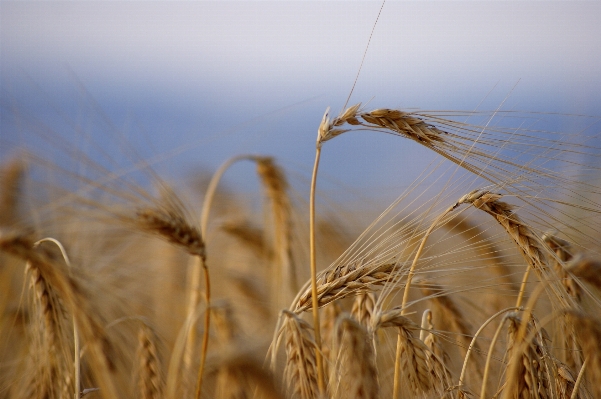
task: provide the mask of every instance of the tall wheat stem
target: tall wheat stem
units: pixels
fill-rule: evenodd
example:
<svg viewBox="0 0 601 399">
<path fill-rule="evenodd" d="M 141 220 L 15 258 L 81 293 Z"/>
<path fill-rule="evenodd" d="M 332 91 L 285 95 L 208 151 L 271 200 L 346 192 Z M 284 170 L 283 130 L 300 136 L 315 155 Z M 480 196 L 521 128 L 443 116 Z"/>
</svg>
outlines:
<svg viewBox="0 0 601 399">
<path fill-rule="evenodd" d="M 490 368 L 490 365 L 493 353 L 494 347 L 497 341 L 504 324 L 508 317 L 508 314 L 506 314 L 499 324 L 499 325 L 492 339 L 490 344 L 489 349 L 487 356 L 483 375 L 481 391 L 480 398 L 485 398 L 487 386 L 488 377 Z"/>
<path fill-rule="evenodd" d="M 584 372 L 586 368 L 587 364 L 589 358 L 587 357 L 582 365 L 576 380 L 574 384 L 573 390 L 570 399 L 576 399 L 578 396 L 578 392 L 584 376 Z"/>
<path fill-rule="evenodd" d="M 204 328 L 201 357 L 197 380 L 196 394 L 196 398 L 199 399 L 201 395 L 204 369 L 208 350 L 208 346 L 210 323 L 210 304 L 211 292 L 209 272 L 208 268 L 204 259 L 198 256 L 198 260 L 194 266 L 196 270 L 193 271 L 192 292 L 189 307 L 189 316 L 194 314 L 198 305 L 198 292 L 200 284 L 200 274 L 198 269 L 202 268 L 206 284 L 205 291 L 205 297 L 206 307 L 204 323 Z M 201 235 L 206 243 L 206 238 L 208 226 L 208 217 L 218 184 L 226 170 L 233 164 L 241 160 L 257 160 L 256 156 L 244 154 L 244 155 L 234 156 L 227 160 L 220 166 L 211 179 L 206 191 L 201 212 Z M 185 360 L 191 363 L 190 354 L 193 348 L 195 337 L 193 328 L 187 340 L 188 341 Z"/>
<path fill-rule="evenodd" d="M 321 339 L 319 318 L 317 284 L 315 236 L 315 194 L 317 174 L 318 170 L 321 151 L 321 143 L 318 142 L 316 146 L 316 154 L 312 177 L 310 195 L 310 262 L 312 301 L 313 318 L 316 349 L 315 353 L 316 357 L 317 374 L 318 380 L 318 387 L 321 395 L 325 392 L 325 386 L 323 366 L 323 361 L 321 349 Z"/>
<path fill-rule="evenodd" d="M 198 293 L 200 286 L 200 269 L 202 269 L 205 281 L 205 295 L 204 295 L 206 306 L 204 322 L 204 328 L 200 364 L 197 377 L 196 398 L 199 399 L 201 395 L 204 369 L 208 350 L 208 346 L 210 323 L 210 280 L 209 271 L 205 261 L 201 257 L 197 257 L 194 262 L 192 274 L 191 293 L 188 313 L 190 317 L 195 313 L 198 305 Z M 214 175 L 210 182 L 205 195 L 201 212 L 201 235 L 206 243 L 206 237 L 208 220 L 208 216 L 217 186 L 224 173 L 233 163 L 248 156 L 239 156 L 231 158 L 224 163 L 220 167 Z M 191 362 L 191 354 L 193 350 L 195 338 L 194 329 L 191 329 L 186 347 L 185 362 L 188 367 Z"/>
<path fill-rule="evenodd" d="M 463 381 L 464 381 L 467 368 L 467 363 L 473 349 L 475 345 L 476 341 L 480 334 L 484 329 L 487 326 L 498 316 L 502 314 L 510 311 L 519 310 L 519 309 L 514 307 L 510 307 L 499 311 L 487 319 L 479 328 L 474 335 L 466 353 L 460 376 L 457 385 L 460 389 L 463 385 Z"/>
<path fill-rule="evenodd" d="M 205 282 L 205 298 L 206 306 L 204 324 L 204 329 L 200 364 L 198 372 L 196 392 L 196 398 L 200 399 L 201 395 L 204 369 L 208 350 L 209 333 L 210 323 L 210 281 L 208 268 L 205 261 L 199 256 L 203 270 Z"/>
<path fill-rule="evenodd" d="M 531 268 L 532 267 L 528 266 L 523 276 L 522 282 L 521 282 L 519 294 L 516 303 L 516 307 L 521 307 L 522 301 L 523 303 L 523 298 L 525 293 L 526 287 L 531 269 Z"/>
</svg>

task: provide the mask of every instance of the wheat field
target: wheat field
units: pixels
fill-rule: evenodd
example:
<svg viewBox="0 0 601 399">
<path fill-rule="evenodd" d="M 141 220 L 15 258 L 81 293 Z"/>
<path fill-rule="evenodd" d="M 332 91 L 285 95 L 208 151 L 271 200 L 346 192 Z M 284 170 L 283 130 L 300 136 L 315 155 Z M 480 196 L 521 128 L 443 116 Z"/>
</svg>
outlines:
<svg viewBox="0 0 601 399">
<path fill-rule="evenodd" d="M 10 159 L 3 159 L 0 175 L 0 398 L 230 398 L 541 398 L 601 398 L 601 154 L 598 118 L 581 115 L 560 115 L 587 127 L 571 131 L 540 128 L 539 122 L 558 115 L 499 109 L 491 111 L 417 111 L 412 109 L 372 108 L 368 104 L 343 105 L 340 111 L 315 116 L 315 164 L 299 187 L 297 171 L 287 170 L 277 154 L 233 154 L 218 168 L 179 180 L 161 175 L 151 160 L 137 158 L 120 136 L 124 160 L 100 157 L 49 129 L 30 133 L 48 141 L 49 148 L 16 148 Z M 399 170 L 410 182 L 381 212 L 376 205 L 340 201 L 319 191 L 319 163 L 345 134 L 384 134 L 435 155 L 419 175 L 410 175 L 399 158 Z M 253 172 L 255 191 L 238 190 L 222 181 L 236 166 Z"/>
</svg>

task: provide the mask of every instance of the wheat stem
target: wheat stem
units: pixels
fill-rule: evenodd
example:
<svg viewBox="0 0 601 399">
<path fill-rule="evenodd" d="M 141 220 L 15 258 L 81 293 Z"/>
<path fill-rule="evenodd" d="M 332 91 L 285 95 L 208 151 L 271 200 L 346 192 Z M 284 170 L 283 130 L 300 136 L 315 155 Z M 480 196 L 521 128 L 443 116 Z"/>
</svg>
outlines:
<svg viewBox="0 0 601 399">
<path fill-rule="evenodd" d="M 203 259 L 201 259 L 201 263 L 203 268 L 205 283 L 205 300 L 207 308 L 205 312 L 203 337 L 200 364 L 198 372 L 196 392 L 196 398 L 200 399 L 201 395 L 203 380 L 203 376 L 206 360 L 208 349 L 209 334 L 210 324 L 210 297 L 211 299 L 210 290 L 210 281 L 208 268 L 205 263 Z"/>
<path fill-rule="evenodd" d="M 538 285 L 526 304 L 520 325 L 514 339 L 517 344 L 517 349 L 513 355 L 507 368 L 507 383 L 505 387 L 506 392 L 513 392 L 514 385 L 518 383 L 514 377 L 519 374 L 520 361 L 518 360 L 520 356 L 522 356 L 527 342 L 530 342 L 530 339 L 526 340 L 527 327 L 531 318 L 532 312 L 534 305 L 549 283 L 549 279 Z"/>
<path fill-rule="evenodd" d="M 224 173 L 235 163 L 242 160 L 248 160 L 253 161 L 257 159 L 257 156 L 248 154 L 244 154 L 229 158 L 221 165 L 213 175 L 206 190 L 201 213 L 201 233 L 203 237 L 206 237 L 208 224 L 208 218 L 211 207 L 216 191 L 218 185 L 221 180 Z"/>
<path fill-rule="evenodd" d="M 467 362 L 475 344 L 476 340 L 485 327 L 489 324 L 498 316 L 504 313 L 518 309 L 514 307 L 510 307 L 499 311 L 486 320 L 475 333 L 469 346 L 465 357 L 462 369 L 457 386 L 461 389 L 467 368 Z"/>
<path fill-rule="evenodd" d="M 310 196 L 310 263 L 311 281 L 312 305 L 314 328 L 314 333 L 316 348 L 316 361 L 318 381 L 318 387 L 321 395 L 325 392 L 325 387 L 323 361 L 321 350 L 321 339 L 319 319 L 318 298 L 317 294 L 316 259 L 315 230 L 315 194 L 317 174 L 318 170 L 321 152 L 321 143 L 316 144 L 316 156 L 312 176 Z"/>
<path fill-rule="evenodd" d="M 207 266 L 203 259 L 199 257 L 197 262 L 195 262 L 192 275 L 194 280 L 191 283 L 192 291 L 189 306 L 189 316 L 195 312 L 198 305 L 198 288 L 200 285 L 200 274 L 198 269 L 202 268 L 205 281 L 205 299 L 207 311 L 205 311 L 204 326 L 201 357 L 197 381 L 196 394 L 196 398 L 200 398 L 203 380 L 203 374 L 205 366 L 208 347 L 210 324 L 210 301 L 211 297 L 210 293 L 211 289 L 209 271 Z M 222 164 L 213 176 L 206 191 L 201 212 L 201 219 L 200 224 L 201 232 L 201 236 L 206 240 L 209 213 L 216 189 L 223 175 L 228 168 L 237 161 L 247 159 L 253 160 L 257 157 L 250 155 L 240 155 L 231 158 Z M 191 352 L 193 349 L 195 338 L 194 328 L 192 329 L 188 338 L 186 349 L 185 363 L 189 366 L 191 361 Z"/>
<path fill-rule="evenodd" d="M 491 341 L 488 352 L 484 370 L 481 391 L 480 398 L 485 398 L 486 391 L 489 371 L 494 347 L 499 336 L 503 326 L 508 317 L 507 313 L 501 321 Z"/>
<path fill-rule="evenodd" d="M 578 396 L 578 391 L 581 384 L 584 376 L 584 372 L 586 368 L 588 360 L 588 356 L 584 361 L 581 367 L 577 378 L 574 384 L 574 385 L 570 399 L 576 399 Z"/>
<path fill-rule="evenodd" d="M 516 307 L 520 307 L 522 303 L 524 295 L 526 290 L 526 286 L 528 281 L 529 275 L 532 268 L 531 267 L 527 267 L 526 271 L 524 273 L 520 287 L 520 288 L 518 296 L 516 303 Z"/>
</svg>

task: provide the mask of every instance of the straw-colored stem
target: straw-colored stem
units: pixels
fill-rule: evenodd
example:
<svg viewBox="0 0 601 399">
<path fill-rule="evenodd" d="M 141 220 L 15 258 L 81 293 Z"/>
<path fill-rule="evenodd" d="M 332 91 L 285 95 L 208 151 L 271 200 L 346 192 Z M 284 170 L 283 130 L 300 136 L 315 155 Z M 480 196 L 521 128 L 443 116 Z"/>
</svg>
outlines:
<svg viewBox="0 0 601 399">
<path fill-rule="evenodd" d="M 319 142 L 316 147 L 316 154 L 312 177 L 310 195 L 310 265 L 311 279 L 312 305 L 314 328 L 314 332 L 316 347 L 316 361 L 318 381 L 318 387 L 321 395 L 325 392 L 325 386 L 323 364 L 323 360 L 321 350 L 321 339 L 319 319 L 318 299 L 317 286 L 315 231 L 315 194 L 317 174 L 318 170 L 321 151 L 321 145 Z"/>
<path fill-rule="evenodd" d="M 206 240 L 208 221 L 208 217 L 217 187 L 225 171 L 235 163 L 242 160 L 256 160 L 257 156 L 246 154 L 232 157 L 226 160 L 217 170 L 213 175 L 206 190 L 201 213 L 201 236 Z"/>
<path fill-rule="evenodd" d="M 498 327 L 491 341 L 488 352 L 486 361 L 483 375 L 481 391 L 480 398 L 485 398 L 486 391 L 488 378 L 492 356 L 493 350 L 501 331 L 505 321 L 507 319 L 507 315 L 505 315 Z"/>
<path fill-rule="evenodd" d="M 531 265 L 530 267 L 529 264 L 523 276 L 518 297 L 516 303 L 516 307 L 520 308 L 525 292 L 527 283 L 531 269 Z"/>
<path fill-rule="evenodd" d="M 196 398 L 200 398 L 202 388 L 203 376 L 208 347 L 210 324 L 210 282 L 209 271 L 205 261 L 200 257 L 198 257 L 199 263 L 195 261 L 194 268 L 202 267 L 205 281 L 205 297 L 206 307 L 204 323 L 204 328 L 201 357 L 198 373 L 196 392 Z M 257 157 L 250 155 L 240 155 L 231 158 L 225 161 L 214 174 L 207 188 L 205 195 L 201 212 L 201 235 L 206 242 L 208 218 L 214 196 L 218 185 L 225 171 L 233 164 L 238 161 L 248 159 L 253 161 Z M 197 291 L 200 285 L 199 279 L 201 274 L 197 270 L 192 273 L 193 278 L 191 283 L 192 289 L 192 293 L 189 308 L 189 315 L 195 314 L 198 304 L 198 294 L 194 292 Z M 193 349 L 195 338 L 195 329 L 191 329 L 188 339 L 185 360 L 189 364 L 191 360 L 189 355 Z"/>
<path fill-rule="evenodd" d="M 572 394 L 570 398 L 571 399 L 576 399 L 578 395 L 578 391 L 581 384 L 584 376 L 584 372 L 586 368 L 588 360 L 588 356 L 584 361 L 581 367 L 573 388 Z"/>
<path fill-rule="evenodd" d="M 206 360 L 208 349 L 209 334 L 210 322 L 210 281 L 208 268 L 205 262 L 201 259 L 206 284 L 205 289 L 205 297 L 206 307 L 204 323 L 204 331 L 202 345 L 201 357 L 199 369 L 198 374 L 196 392 L 196 398 L 200 399 L 202 390 L 203 376 Z"/>
<path fill-rule="evenodd" d="M 486 320 L 475 333 L 469 346 L 465 357 L 462 369 L 457 386 L 461 389 L 467 368 L 467 363 L 470 355 L 475 345 L 476 340 L 480 334 L 484 329 L 486 327 L 498 316 L 502 314 L 511 311 L 518 309 L 514 307 L 509 307 L 511 308 L 506 308 L 496 313 Z"/>
<path fill-rule="evenodd" d="M 532 314 L 533 307 L 540 296 L 544 291 L 548 284 L 548 281 L 545 281 L 538 285 L 538 286 L 529 299 L 524 309 L 521 322 L 514 341 L 520 345 L 513 355 L 514 357 L 521 356 L 523 349 L 519 349 L 525 345 L 525 340 L 527 331 L 527 327 Z M 520 362 L 514 359 L 510 359 L 509 365 L 507 368 L 507 384 L 505 387 L 505 392 L 512 392 L 515 383 L 515 379 L 511 377 L 516 375 Z"/>
</svg>

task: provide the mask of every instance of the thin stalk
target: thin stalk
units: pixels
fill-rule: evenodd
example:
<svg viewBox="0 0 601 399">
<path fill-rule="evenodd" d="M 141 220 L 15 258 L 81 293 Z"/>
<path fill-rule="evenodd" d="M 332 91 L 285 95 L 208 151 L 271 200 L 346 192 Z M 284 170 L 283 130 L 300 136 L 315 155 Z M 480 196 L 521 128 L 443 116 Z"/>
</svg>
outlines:
<svg viewBox="0 0 601 399">
<path fill-rule="evenodd" d="M 484 322 L 476 332 L 468 348 L 464 361 L 462 369 L 457 386 L 460 388 L 462 387 L 466 372 L 467 368 L 467 362 L 475 344 L 476 340 L 480 334 L 489 323 L 493 321 L 496 317 L 502 314 L 511 311 L 519 309 L 515 307 L 509 307 L 511 308 L 506 308 L 498 312 L 491 316 L 488 320 Z"/>
<path fill-rule="evenodd" d="M 201 259 L 201 264 L 203 269 L 205 281 L 205 298 L 206 306 L 204 322 L 204 331 L 202 345 L 201 357 L 197 380 L 196 394 L 196 398 L 200 399 L 202 390 L 203 376 L 206 360 L 208 349 L 209 334 L 210 322 L 210 294 L 211 288 L 208 268 L 204 259 Z"/>
<path fill-rule="evenodd" d="M 254 155 L 246 154 L 230 157 L 221 165 L 213 175 L 210 181 L 206 191 L 201 212 L 201 234 L 203 238 L 206 237 L 208 224 L 208 217 L 217 187 L 225 171 L 235 163 L 242 160 L 256 161 L 258 157 Z"/>
<path fill-rule="evenodd" d="M 529 276 L 531 270 L 531 266 L 529 264 L 523 276 L 518 297 L 516 303 L 516 307 L 521 307 L 521 303 L 522 303 L 526 288 L 526 286 Z"/>
<path fill-rule="evenodd" d="M 521 356 L 526 346 L 526 342 L 530 342 L 530 339 L 526 340 L 527 336 L 527 329 L 528 323 L 531 317 L 533 308 L 536 302 L 546 287 L 549 283 L 549 279 L 540 283 L 534 291 L 523 310 L 522 319 L 518 330 L 515 339 L 517 349 L 514 353 L 507 368 L 507 383 L 505 387 L 505 392 L 512 392 L 513 387 L 515 384 L 515 379 L 511 377 L 517 374 L 519 362 L 516 359 Z"/>
<path fill-rule="evenodd" d="M 480 398 L 484 399 L 486 393 L 487 383 L 491 360 L 494 347 L 499 336 L 505 321 L 507 319 L 507 315 L 505 315 L 498 327 L 491 341 L 488 352 L 484 371 L 483 375 L 481 391 Z"/>
<path fill-rule="evenodd" d="M 200 364 L 197 377 L 196 398 L 199 399 L 201 395 L 204 371 L 208 349 L 209 334 L 210 326 L 210 296 L 211 289 L 209 271 L 204 258 L 198 257 L 194 262 L 191 283 L 191 296 L 189 306 L 189 317 L 194 314 L 198 305 L 198 291 L 200 287 L 200 268 L 203 272 L 205 281 L 205 293 L 204 297 L 206 306 Z M 239 155 L 226 160 L 219 168 L 213 176 L 207 188 L 202 206 L 200 223 L 202 239 L 206 240 L 209 213 L 211 206 L 218 184 L 226 170 L 234 163 L 240 160 L 253 160 L 257 158 L 252 155 Z M 189 332 L 184 359 L 184 362 L 188 368 L 191 363 L 191 354 L 194 346 L 195 336 L 195 329 L 193 328 Z"/>
<path fill-rule="evenodd" d="M 316 360 L 318 382 L 318 386 L 321 396 L 325 391 L 325 386 L 322 354 L 321 349 L 321 342 L 320 325 L 318 305 L 316 261 L 315 230 L 315 194 L 317 174 L 318 170 L 321 151 L 321 143 L 318 142 L 316 146 L 316 156 L 312 176 L 310 196 L 310 263 L 312 298 L 312 305 L 314 329 L 316 348 L 315 354 Z"/>
<path fill-rule="evenodd" d="M 583 363 L 578 375 L 577 379 L 576 379 L 570 399 L 576 399 L 578 395 L 578 391 L 580 386 L 583 379 L 585 369 L 587 365 L 588 360 L 588 356 Z"/>
</svg>

